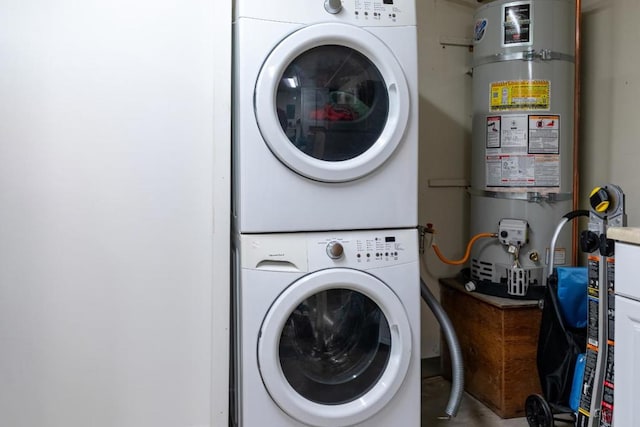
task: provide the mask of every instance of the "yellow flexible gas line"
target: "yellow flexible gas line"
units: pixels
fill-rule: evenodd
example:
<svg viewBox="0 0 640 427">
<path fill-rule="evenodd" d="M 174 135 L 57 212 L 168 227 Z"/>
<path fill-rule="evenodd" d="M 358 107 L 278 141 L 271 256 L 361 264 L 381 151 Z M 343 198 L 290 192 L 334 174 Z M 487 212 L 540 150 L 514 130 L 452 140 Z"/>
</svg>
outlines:
<svg viewBox="0 0 640 427">
<path fill-rule="evenodd" d="M 447 264 L 452 265 L 459 265 L 463 264 L 467 262 L 471 252 L 471 249 L 474 243 L 481 238 L 497 237 L 497 233 L 479 233 L 472 237 L 467 246 L 465 255 L 462 259 L 456 260 L 450 260 L 445 257 L 435 243 L 432 243 L 432 246 L 436 254 L 441 261 Z"/>
</svg>

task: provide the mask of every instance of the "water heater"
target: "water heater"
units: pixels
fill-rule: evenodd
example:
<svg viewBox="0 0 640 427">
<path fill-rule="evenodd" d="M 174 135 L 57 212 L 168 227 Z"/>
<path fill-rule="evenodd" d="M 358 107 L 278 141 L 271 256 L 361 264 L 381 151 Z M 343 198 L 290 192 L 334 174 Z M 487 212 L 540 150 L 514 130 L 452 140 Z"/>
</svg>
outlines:
<svg viewBox="0 0 640 427">
<path fill-rule="evenodd" d="M 575 14 L 573 0 L 530 0 L 526 1 L 495 1 L 478 8 L 475 14 L 472 93 L 473 107 L 471 186 L 471 233 L 496 232 L 499 238 L 477 243 L 471 254 L 471 279 L 507 285 L 509 294 L 525 296 L 529 285 L 543 285 L 550 257 L 556 266 L 571 263 L 572 250 L 570 229 L 559 236 L 554 254 L 549 253 L 549 246 L 555 227 L 564 214 L 571 211 L 573 195 L 573 141 Z"/>
</svg>

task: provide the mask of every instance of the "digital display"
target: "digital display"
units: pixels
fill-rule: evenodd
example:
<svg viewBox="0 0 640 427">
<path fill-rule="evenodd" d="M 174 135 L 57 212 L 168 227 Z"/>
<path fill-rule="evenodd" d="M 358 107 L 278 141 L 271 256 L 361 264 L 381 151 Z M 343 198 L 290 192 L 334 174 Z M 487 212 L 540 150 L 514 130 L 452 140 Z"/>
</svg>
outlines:
<svg viewBox="0 0 640 427">
<path fill-rule="evenodd" d="M 385 242 L 389 243 L 390 242 L 395 242 L 395 237 L 391 236 L 393 237 L 385 237 Z"/>
<path fill-rule="evenodd" d="M 383 0 L 383 4 L 387 4 L 391 5 L 393 4 L 393 0 Z"/>
</svg>

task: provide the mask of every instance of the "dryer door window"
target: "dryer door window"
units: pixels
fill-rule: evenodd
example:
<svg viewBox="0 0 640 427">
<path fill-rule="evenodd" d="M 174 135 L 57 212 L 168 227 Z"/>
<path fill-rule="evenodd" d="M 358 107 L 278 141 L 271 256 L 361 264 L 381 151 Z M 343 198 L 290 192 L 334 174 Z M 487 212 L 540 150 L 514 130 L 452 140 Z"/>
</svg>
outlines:
<svg viewBox="0 0 640 427">
<path fill-rule="evenodd" d="M 258 361 L 263 381 L 271 396 L 281 409 L 300 422 L 316 426 L 347 426 L 363 422 L 384 407 L 393 397 L 405 378 L 411 355 L 411 329 L 403 305 L 394 292 L 384 283 L 370 274 L 352 269 L 335 268 L 319 271 L 305 276 L 292 284 L 278 297 L 264 319 L 258 344 Z"/>
<path fill-rule="evenodd" d="M 408 86 L 402 70 L 395 56 L 385 44 L 371 33 L 355 26 L 335 23 L 323 23 L 305 27 L 291 34 L 275 47 L 265 61 L 257 79 L 254 96 L 254 108 L 258 125 L 265 142 L 276 157 L 293 171 L 310 179 L 327 182 L 342 182 L 354 180 L 373 172 L 387 160 L 401 143 L 408 120 L 410 104 Z"/>
<path fill-rule="evenodd" d="M 389 111 L 389 95 L 386 89 L 384 80 L 375 65 L 357 50 L 345 46 L 332 45 L 313 48 L 301 54 L 285 69 L 277 89 L 276 106 L 282 129 L 292 145 L 305 154 L 320 160 L 331 161 L 344 161 L 360 156 L 372 147 L 380 137 L 386 125 Z"/>
</svg>

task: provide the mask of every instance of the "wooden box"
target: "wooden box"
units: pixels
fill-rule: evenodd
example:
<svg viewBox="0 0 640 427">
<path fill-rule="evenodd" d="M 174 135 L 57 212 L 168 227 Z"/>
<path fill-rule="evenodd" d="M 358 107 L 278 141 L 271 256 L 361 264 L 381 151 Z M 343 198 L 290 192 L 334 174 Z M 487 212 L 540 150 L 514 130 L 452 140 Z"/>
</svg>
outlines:
<svg viewBox="0 0 640 427">
<path fill-rule="evenodd" d="M 465 390 L 490 408 L 502 418 L 524 417 L 524 403 L 528 395 L 541 392 L 536 364 L 537 344 L 541 314 L 537 301 L 529 300 L 515 300 L 490 296 L 466 291 L 460 282 L 454 279 L 441 279 L 441 303 L 451 320 L 459 340 L 465 367 Z M 450 378 L 451 367 L 448 349 L 443 339 L 442 352 L 442 365 L 445 376 Z"/>
</svg>

